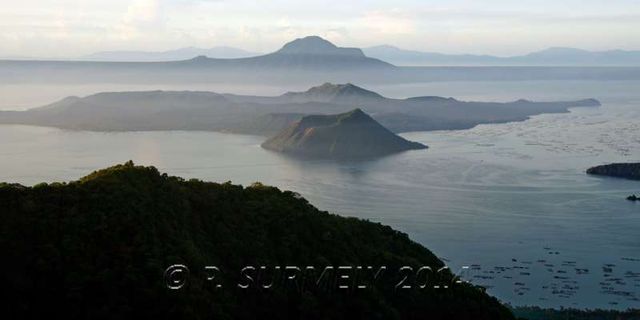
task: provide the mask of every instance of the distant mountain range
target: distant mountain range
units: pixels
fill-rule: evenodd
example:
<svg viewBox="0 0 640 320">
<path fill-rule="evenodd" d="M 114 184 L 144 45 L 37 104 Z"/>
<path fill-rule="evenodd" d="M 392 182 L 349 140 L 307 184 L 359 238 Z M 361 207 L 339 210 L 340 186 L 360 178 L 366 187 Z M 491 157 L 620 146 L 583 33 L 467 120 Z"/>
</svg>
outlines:
<svg viewBox="0 0 640 320">
<path fill-rule="evenodd" d="M 318 37 L 312 36 L 294 41 L 284 46 L 279 52 L 300 53 L 308 54 L 323 52 L 331 52 L 338 55 L 351 56 L 366 56 L 384 61 L 399 66 L 640 66 L 640 51 L 609 50 L 605 51 L 591 51 L 573 48 L 561 47 L 554 47 L 524 55 L 505 57 L 486 55 L 464 54 L 448 54 L 408 50 L 389 45 L 382 45 L 360 49 L 354 48 L 339 48 L 327 41 Z M 217 47 L 206 49 L 190 47 L 161 52 L 129 51 L 108 51 L 91 54 L 80 58 L 80 60 L 101 61 L 126 61 L 135 62 L 168 61 L 187 60 L 199 56 L 205 56 L 209 58 L 229 59 L 253 57 L 261 54 L 231 47 Z"/>
<path fill-rule="evenodd" d="M 565 64 L 578 65 L 597 65 L 633 63 L 634 53 L 617 52 L 620 57 L 609 61 L 612 52 L 597 59 L 573 58 L 577 56 L 591 56 L 581 51 L 558 49 L 530 55 L 525 58 L 501 58 L 485 56 L 456 56 L 452 58 L 445 55 L 416 53 L 405 54 L 404 50 L 383 47 L 378 50 L 367 49 L 367 54 L 362 49 L 339 47 L 316 35 L 292 40 L 274 53 L 240 58 L 214 58 L 201 55 L 187 60 L 146 62 L 90 61 L 0 60 L 0 81 L 8 81 L 13 84 L 20 83 L 92 83 L 118 83 L 122 84 L 147 83 L 208 83 L 276 85 L 287 86 L 291 84 L 311 86 L 319 82 L 383 84 L 413 83 L 439 81 L 521 81 L 544 80 L 640 80 L 640 63 L 635 67 L 531 67 L 531 65 L 560 65 L 560 57 L 564 57 Z M 467 65 L 488 65 L 475 68 L 447 67 L 398 66 L 383 60 L 393 60 L 396 64 Z M 384 59 L 374 58 L 367 55 L 378 55 Z M 497 67 L 489 65 L 514 65 Z"/>
<path fill-rule="evenodd" d="M 328 41 L 318 36 L 310 36 L 299 38 L 287 43 L 280 49 L 272 53 L 260 55 L 253 55 L 248 57 L 228 58 L 220 58 L 212 56 L 207 56 L 206 52 L 200 55 L 179 53 L 189 58 L 176 61 L 163 61 L 161 65 L 167 67 L 174 67 L 219 68 L 224 70 L 232 69 L 236 70 L 241 69 L 254 72 L 258 70 L 269 69 L 283 69 L 287 71 L 312 70 L 331 72 L 349 69 L 368 69 L 393 68 L 391 64 L 365 56 L 361 49 L 339 47 Z M 235 49 L 227 48 L 220 51 L 226 51 L 228 55 L 239 54 Z M 101 53 L 96 55 L 105 57 L 112 53 Z M 241 54 L 252 55 L 244 50 Z M 187 50 L 185 51 L 194 53 L 198 50 Z M 95 60 L 95 54 L 91 60 Z"/>
<path fill-rule="evenodd" d="M 524 55 L 505 57 L 489 55 L 461 54 L 449 54 L 408 50 L 388 45 L 382 45 L 360 49 L 354 48 L 340 48 L 321 38 L 313 36 L 299 39 L 287 44 L 278 52 L 283 53 L 306 54 L 316 54 L 328 52 L 335 55 L 343 56 L 375 58 L 399 66 L 640 66 L 640 51 L 609 50 L 605 51 L 593 51 L 564 47 L 554 47 Z M 230 59 L 254 57 L 261 55 L 260 53 L 246 51 L 242 49 L 224 46 L 207 49 L 190 47 L 160 52 L 132 51 L 105 51 L 83 56 L 78 60 L 98 61 L 143 62 L 188 60 L 200 56 L 218 59 Z"/>
<path fill-rule="evenodd" d="M 242 49 L 224 46 L 220 46 L 207 49 L 193 47 L 189 47 L 166 51 L 159 52 L 143 51 L 107 51 L 99 52 L 84 56 L 79 58 L 79 60 L 100 61 L 140 62 L 149 62 L 168 61 L 187 60 L 199 56 L 205 56 L 213 58 L 230 59 L 250 57 L 260 55 L 260 53 L 246 51 Z"/>
<path fill-rule="evenodd" d="M 488 55 L 466 54 L 449 54 L 402 49 L 391 45 L 381 45 L 361 49 L 355 48 L 340 48 L 328 41 L 317 36 L 309 36 L 295 40 L 286 44 L 279 50 L 271 54 L 262 54 L 232 47 L 220 46 L 207 49 L 193 47 L 189 47 L 166 51 L 103 51 L 76 58 L 71 58 L 66 60 L 117 62 L 164 62 L 207 58 L 214 59 L 229 59 L 256 58 L 251 60 L 271 60 L 271 64 L 278 63 L 273 55 L 280 56 L 286 54 L 298 56 L 310 56 L 327 55 L 356 60 L 370 58 L 378 59 L 387 63 L 399 66 L 640 66 L 640 51 L 609 50 L 605 51 L 589 51 L 580 49 L 563 47 L 554 47 L 524 55 L 505 57 Z M 33 58 L 23 57 L 13 57 L 19 60 L 39 60 Z"/>
<path fill-rule="evenodd" d="M 345 113 L 334 115 L 313 115 L 305 116 L 262 144 L 263 148 L 300 156 L 320 158 L 355 158 L 380 156 L 408 150 L 421 149 L 427 149 L 425 145 L 415 142 L 411 142 L 391 132 L 358 108 Z"/>
<path fill-rule="evenodd" d="M 81 60 L 121 62 L 127 61 L 134 62 L 177 62 L 182 65 L 195 64 L 199 66 L 212 66 L 226 68 L 286 68 L 317 69 L 329 71 L 338 68 L 386 68 L 393 67 L 391 64 L 366 56 L 361 49 L 339 47 L 328 41 L 318 36 L 309 36 L 303 38 L 299 38 L 285 44 L 281 49 L 269 54 L 259 54 L 228 47 L 220 47 L 209 49 L 187 48 L 163 52 L 147 52 L 125 51 L 102 52 L 83 57 Z"/>
<path fill-rule="evenodd" d="M 361 49 L 355 48 L 345 48 L 339 47 L 324 39 L 316 36 L 311 36 L 293 40 L 274 53 L 252 57 L 233 59 L 215 59 L 204 56 L 199 56 L 186 62 L 196 63 L 201 66 L 205 66 L 230 67 L 235 68 L 240 67 L 254 70 L 257 68 L 281 68 L 296 69 L 326 71 L 335 71 L 349 69 L 370 69 L 393 68 L 394 66 L 383 61 L 365 56 Z"/>
<path fill-rule="evenodd" d="M 364 53 L 368 56 L 380 59 L 396 65 L 409 66 L 640 66 L 640 51 L 625 51 L 621 50 L 599 51 L 598 52 L 572 48 L 555 47 L 521 56 L 503 57 L 484 55 L 461 54 L 457 55 L 407 50 L 387 45 L 364 48 Z"/>
</svg>

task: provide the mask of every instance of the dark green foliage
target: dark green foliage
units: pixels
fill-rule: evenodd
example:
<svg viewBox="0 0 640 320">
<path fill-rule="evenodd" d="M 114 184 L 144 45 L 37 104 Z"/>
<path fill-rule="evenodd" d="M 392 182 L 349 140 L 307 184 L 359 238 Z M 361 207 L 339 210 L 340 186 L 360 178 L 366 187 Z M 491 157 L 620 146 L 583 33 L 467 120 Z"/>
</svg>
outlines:
<svg viewBox="0 0 640 320">
<path fill-rule="evenodd" d="M 228 183 L 218 184 L 167 176 L 150 167 L 139 167 L 130 162 L 93 173 L 77 181 L 64 184 L 42 184 L 31 188 L 6 184 L 0 185 L 0 247 L 3 257 L 1 280 L 8 297 L 2 300 L 1 309 L 11 317 L 118 319 L 124 318 L 219 319 L 293 318 L 304 319 L 512 319 L 510 312 L 497 301 L 474 287 L 458 285 L 446 290 L 426 289 L 395 292 L 392 287 L 398 280 L 395 270 L 403 265 L 441 267 L 442 263 L 430 251 L 408 239 L 407 235 L 382 225 L 351 218 L 345 218 L 319 211 L 295 193 L 259 184 L 246 188 Z M 346 292 L 323 290 L 295 290 L 283 285 L 265 291 L 236 289 L 240 270 L 245 265 L 293 266 L 387 265 L 389 273 L 379 284 L 365 290 Z M 179 290 L 171 290 L 165 287 L 164 270 L 172 264 L 186 264 L 192 271 L 187 285 Z M 223 288 L 215 288 L 214 282 L 207 281 L 203 267 L 212 264 L 223 270 L 220 277 Z M 443 280 L 451 281 L 451 274 L 444 273 Z"/>
</svg>

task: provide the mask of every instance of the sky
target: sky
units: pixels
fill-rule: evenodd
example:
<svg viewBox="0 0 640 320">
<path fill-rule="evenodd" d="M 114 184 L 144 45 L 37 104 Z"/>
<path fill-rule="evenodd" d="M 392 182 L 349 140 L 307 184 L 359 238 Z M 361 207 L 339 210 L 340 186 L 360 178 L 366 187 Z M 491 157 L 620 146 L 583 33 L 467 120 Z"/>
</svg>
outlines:
<svg viewBox="0 0 640 320">
<path fill-rule="evenodd" d="M 232 46 L 255 52 L 272 52 L 294 38 L 317 34 L 340 46 L 363 47 L 386 44 L 408 49 L 449 53 L 489 54 L 503 56 L 515 55 L 557 46 L 597 50 L 619 49 L 640 50 L 640 0 L 399 0 L 389 1 L 338 0 L 315 1 L 290 0 L 106 0 L 0 0 L 0 57 L 76 57 L 99 51 L 116 50 L 134 50 L 159 51 L 191 46 L 197 47 Z"/>
</svg>

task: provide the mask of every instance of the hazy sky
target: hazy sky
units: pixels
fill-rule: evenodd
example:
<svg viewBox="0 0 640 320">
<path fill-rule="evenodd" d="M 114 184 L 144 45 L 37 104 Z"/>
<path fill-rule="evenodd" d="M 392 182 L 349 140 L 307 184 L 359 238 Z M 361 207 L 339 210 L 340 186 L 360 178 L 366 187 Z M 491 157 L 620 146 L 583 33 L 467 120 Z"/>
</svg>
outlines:
<svg viewBox="0 0 640 320">
<path fill-rule="evenodd" d="M 640 50 L 640 0 L 408 0 L 380 1 L 336 0 L 321 1 L 279 0 L 258 1 L 236 0 L 0 0 L 0 56 L 40 56 L 53 57 L 76 56 L 102 50 L 165 50 L 187 46 L 208 47 L 226 45 L 261 52 L 273 51 L 291 39 L 307 35 L 320 35 L 342 46 L 365 46 L 388 44 L 410 49 L 456 53 L 481 53 L 501 55 L 519 54 L 552 46 L 566 46 L 597 50 L 617 48 Z"/>
</svg>

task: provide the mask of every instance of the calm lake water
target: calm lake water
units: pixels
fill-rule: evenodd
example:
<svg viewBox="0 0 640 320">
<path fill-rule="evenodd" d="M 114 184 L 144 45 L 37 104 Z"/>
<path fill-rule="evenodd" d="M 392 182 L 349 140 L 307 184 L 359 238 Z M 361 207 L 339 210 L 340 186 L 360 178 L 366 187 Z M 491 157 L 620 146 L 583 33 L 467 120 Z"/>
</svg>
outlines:
<svg viewBox="0 0 640 320">
<path fill-rule="evenodd" d="M 541 115 L 524 122 L 479 126 L 471 130 L 407 133 L 402 136 L 431 146 L 428 150 L 412 151 L 379 159 L 361 162 L 301 161 L 260 149 L 261 137 L 204 132 L 156 132 L 112 133 L 80 132 L 28 126 L 0 126 L 0 180 L 31 185 L 43 181 L 62 181 L 76 179 L 94 170 L 132 159 L 138 164 L 153 165 L 170 174 L 221 182 L 230 180 L 243 185 L 258 181 L 299 192 L 319 208 L 347 216 L 354 216 L 381 222 L 405 232 L 443 258 L 454 271 L 464 265 L 473 267 L 466 277 L 474 283 L 488 285 L 488 292 L 513 305 L 536 305 L 548 307 L 615 308 L 640 307 L 640 204 L 624 200 L 629 194 L 640 193 L 640 182 L 587 176 L 584 169 L 601 163 L 640 161 L 640 82 L 552 81 L 507 82 L 456 82 L 367 87 L 390 97 L 425 95 L 450 96 L 466 100 L 504 101 L 520 99 L 545 100 L 596 98 L 604 103 L 601 108 L 574 108 L 570 113 Z M 17 99 L 27 105 L 28 95 Z M 74 87 L 64 90 L 72 95 Z"/>
</svg>

